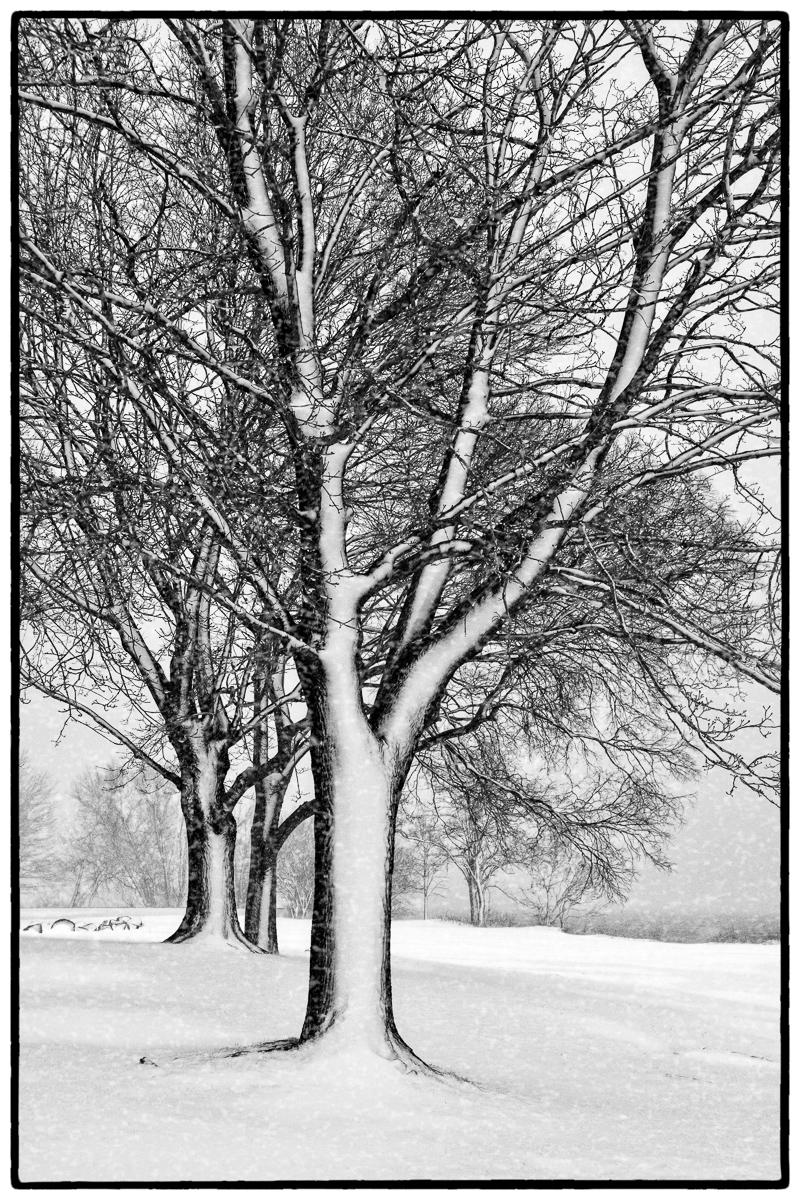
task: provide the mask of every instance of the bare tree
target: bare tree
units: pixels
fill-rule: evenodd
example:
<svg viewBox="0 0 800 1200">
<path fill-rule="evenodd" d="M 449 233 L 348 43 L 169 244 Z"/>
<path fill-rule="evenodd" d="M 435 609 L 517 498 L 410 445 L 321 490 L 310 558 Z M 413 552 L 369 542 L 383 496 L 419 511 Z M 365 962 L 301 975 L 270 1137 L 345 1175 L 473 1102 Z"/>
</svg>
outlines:
<svg viewBox="0 0 800 1200">
<path fill-rule="evenodd" d="M 509 736 L 509 730 L 495 725 L 447 746 L 444 753 L 424 756 L 425 767 L 433 789 L 439 844 L 467 883 L 471 924 L 484 925 L 489 914 L 488 894 L 493 886 L 508 894 L 496 880 L 505 872 L 522 868 L 547 878 L 553 902 L 560 888 L 565 905 L 583 894 L 619 899 L 627 894 L 641 859 L 666 868 L 663 846 L 680 817 L 681 806 L 673 782 L 652 766 L 644 773 L 632 767 L 601 772 L 597 760 L 577 762 L 574 752 L 559 764 L 560 783 L 554 781 L 555 756 L 551 752 L 549 774 L 525 765 L 525 746 Z"/>
<path fill-rule="evenodd" d="M 499 798 L 495 789 L 463 767 L 465 758 L 469 756 L 469 747 L 463 746 L 457 760 L 443 763 L 435 773 L 436 817 L 440 850 L 461 874 L 467 886 L 470 924 L 483 927 L 489 914 L 489 892 L 496 877 L 517 865 L 523 853 L 521 848 L 525 835 L 524 814 L 511 810 L 503 793 Z"/>
<path fill-rule="evenodd" d="M 18 828 L 19 884 L 22 902 L 41 901 L 43 895 L 52 900 L 52 890 L 59 884 L 59 839 L 54 815 L 52 783 L 45 773 L 35 771 L 26 755 L 22 755 L 18 764 Z"/>
<path fill-rule="evenodd" d="M 307 743 L 287 712 L 287 693 L 286 682 L 287 654 L 274 638 L 269 641 L 270 653 L 259 648 L 254 669 L 254 717 L 264 712 L 264 723 L 256 725 L 253 731 L 253 761 L 255 801 L 250 829 L 250 858 L 246 897 L 245 933 L 248 938 L 266 952 L 278 953 L 277 916 L 277 859 L 282 846 L 303 821 L 311 816 L 313 807 L 310 801 L 300 802 L 289 816 L 281 820 L 282 808 L 291 777 L 307 748 Z M 274 731 L 275 753 L 269 756 L 268 732 L 271 727 Z"/>
<path fill-rule="evenodd" d="M 305 824 L 290 836 L 280 851 L 277 861 L 277 888 L 285 903 L 288 916 L 294 918 L 308 918 L 311 914 L 313 905 L 315 877 L 313 840 L 309 826 Z"/>
<path fill-rule="evenodd" d="M 187 861 L 177 792 L 157 776 L 146 777 L 141 773 L 132 781 L 126 782 L 115 767 L 87 771 L 74 785 L 76 813 L 63 862 L 73 881 L 72 904 L 85 906 L 98 901 L 127 903 L 148 907 L 178 907 L 184 902 L 187 886 Z"/>
<path fill-rule="evenodd" d="M 420 792 L 419 772 L 415 772 L 415 787 L 403 797 L 398 823 L 398 843 L 395 848 L 395 856 L 393 878 L 393 898 L 400 889 L 401 894 L 418 893 L 422 899 L 422 918 L 427 920 L 430 899 L 440 892 L 441 874 L 448 861 L 448 853 L 441 843 L 442 836 L 441 825 L 433 808 L 423 802 Z M 398 855 L 405 850 L 403 881 L 398 890 Z"/>
<path fill-rule="evenodd" d="M 23 272 L 59 309 L 59 326 L 154 439 L 185 501 L 212 527 L 253 597 L 243 601 L 291 650 L 305 700 L 315 789 L 316 877 L 308 1006 L 300 1041 L 333 1035 L 424 1069 L 395 1029 L 390 993 L 391 858 L 401 789 L 423 739 L 444 736 L 450 697 L 463 708 L 464 678 L 503 680 L 502 655 L 525 674 L 544 646 L 567 647 L 573 631 L 626 645 L 663 718 L 701 754 L 765 788 L 762 767 L 725 752 L 738 709 L 713 701 L 743 678 L 776 693 L 780 676 L 770 622 L 773 528 L 747 477 L 747 463 L 778 452 L 776 328 L 753 313 L 774 314 L 778 299 L 779 25 L 767 20 L 476 19 L 195 19 L 25 22 L 20 99 L 42 141 L 51 125 L 133 164 L 184 217 L 172 258 L 183 299 L 123 276 L 108 282 L 86 256 L 65 257 L 38 226 L 23 230 Z M 659 508 L 685 520 L 681 568 L 651 518 Z M 225 247 L 230 277 L 203 274 L 210 243 Z M 248 431 L 230 454 L 230 405 Z M 286 535 L 286 553 L 263 556 L 271 532 Z M 131 212 L 118 221 L 131 245 L 139 235 Z M 546 696 L 541 708 L 555 721 L 559 707 Z"/>
<path fill-rule="evenodd" d="M 522 859 L 521 865 L 530 873 L 527 885 L 517 885 L 513 892 L 505 893 L 529 911 L 537 924 L 564 929 L 566 921 L 576 909 L 586 911 L 587 906 L 594 906 L 602 895 L 591 885 L 591 868 L 569 845 L 565 845 L 552 836 L 545 834 L 536 839 Z"/>
<path fill-rule="evenodd" d="M 233 897 L 234 807 L 249 786 L 268 775 L 273 789 L 286 786 L 300 747 L 291 740 L 295 729 L 287 720 L 277 760 L 248 761 L 247 745 L 273 711 L 262 704 L 255 719 L 246 712 L 264 630 L 256 619 L 245 629 L 217 597 L 241 591 L 239 572 L 226 561 L 223 541 L 213 524 L 175 489 L 174 469 L 158 442 L 126 407 L 124 391 L 106 377 L 94 354 L 121 365 L 126 335 L 107 325 L 89 351 L 93 322 L 87 315 L 72 327 L 59 300 L 22 284 L 22 333 L 23 617 L 27 626 L 22 683 L 62 703 L 71 718 L 91 724 L 180 791 L 187 832 L 189 879 L 185 918 L 171 940 L 182 941 L 210 933 L 252 948 L 240 929 Z M 75 139 L 68 128 L 54 129 L 49 141 L 36 137 L 26 125 L 23 221 L 51 250 L 85 257 L 99 286 L 111 290 L 121 278 L 136 291 L 166 304 L 172 277 L 158 253 L 162 239 L 176 235 L 166 192 L 154 196 L 141 181 L 131 202 L 131 161 L 107 153 L 99 138 Z M 222 488 L 228 459 L 241 435 L 229 413 L 220 420 L 226 443 L 208 478 L 209 487 Z M 230 783 L 225 778 L 238 753 L 241 770 Z M 92 198 L 83 206 L 79 196 L 85 187 Z"/>
</svg>

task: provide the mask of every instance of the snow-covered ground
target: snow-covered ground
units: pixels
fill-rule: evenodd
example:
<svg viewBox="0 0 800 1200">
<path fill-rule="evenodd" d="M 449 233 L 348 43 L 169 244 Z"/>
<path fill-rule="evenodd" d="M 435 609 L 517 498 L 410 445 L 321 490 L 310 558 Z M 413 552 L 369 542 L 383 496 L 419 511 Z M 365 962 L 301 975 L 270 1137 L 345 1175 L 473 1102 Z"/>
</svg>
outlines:
<svg viewBox="0 0 800 1200">
<path fill-rule="evenodd" d="M 142 928 L 70 933 L 47 929 L 56 912 L 26 910 L 22 925 L 42 920 L 44 932 L 23 934 L 21 965 L 20 1173 L 23 1181 L 88 1181 L 558 1179 L 772 1180 L 779 1176 L 779 950 L 775 945 L 673 944 L 592 936 L 576 937 L 538 928 L 479 929 L 437 921 L 396 923 L 393 929 L 395 1010 L 400 1031 L 421 1056 L 479 1085 L 410 1077 L 395 1065 L 343 1055 L 275 1054 L 212 1059 L 205 1051 L 297 1034 L 304 1009 L 309 923 L 279 921 L 282 955 L 276 959 L 231 950 L 158 944 L 179 922 L 175 910 L 126 911 Z M 122 911 L 97 911 L 95 924 Z M 79 910 L 81 924 L 96 914 Z"/>
</svg>

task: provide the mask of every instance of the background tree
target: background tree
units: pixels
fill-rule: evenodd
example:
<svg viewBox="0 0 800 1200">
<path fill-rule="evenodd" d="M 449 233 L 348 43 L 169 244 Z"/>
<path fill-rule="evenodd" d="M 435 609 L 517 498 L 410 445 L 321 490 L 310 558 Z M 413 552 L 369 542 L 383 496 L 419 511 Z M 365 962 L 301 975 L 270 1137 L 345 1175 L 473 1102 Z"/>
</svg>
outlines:
<svg viewBox="0 0 800 1200">
<path fill-rule="evenodd" d="M 529 753 L 502 728 L 483 726 L 480 732 L 451 743 L 438 755 L 425 755 L 425 768 L 431 780 L 439 845 L 467 883 L 471 924 L 485 925 L 489 914 L 488 893 L 503 873 L 520 867 L 531 872 L 533 889 L 541 885 L 556 905 L 556 895 L 573 904 L 579 895 L 595 895 L 617 900 L 627 895 L 640 860 L 667 867 L 663 847 L 680 816 L 680 803 L 672 782 L 651 766 L 645 773 L 631 768 L 600 771 L 596 757 L 589 761 L 573 752 L 556 768 L 555 756 L 551 750 L 547 771 L 532 769 Z"/>
<path fill-rule="evenodd" d="M 59 856 L 60 840 L 54 814 L 54 801 L 52 784 L 46 773 L 33 770 L 28 756 L 22 755 L 18 764 L 18 829 L 19 885 L 22 903 L 30 903 L 45 900 L 51 901 L 59 880 Z"/>
<path fill-rule="evenodd" d="M 307 742 L 289 716 L 286 682 L 287 654 L 276 639 L 270 638 L 267 653 L 260 647 L 256 657 L 253 682 L 255 719 L 260 712 L 265 714 L 264 722 L 253 729 L 253 762 L 255 799 L 250 827 L 250 851 L 246 898 L 245 933 L 248 938 L 267 952 L 278 953 L 277 916 L 277 857 L 287 840 L 303 821 L 311 816 L 313 807 L 310 801 L 300 801 L 291 814 L 281 821 L 283 803 L 291 778 L 307 749 Z M 273 757 L 269 755 L 269 729 L 274 731 L 275 751 Z"/>
<path fill-rule="evenodd" d="M 215 527 L 177 490 L 173 463 L 130 405 L 124 378 L 125 333 L 108 322 L 109 305 L 79 313 L 47 294 L 37 295 L 26 270 L 23 282 L 23 612 L 29 637 L 24 657 L 23 682 L 64 703 L 71 717 L 90 722 L 181 791 L 187 831 L 190 881 L 185 918 L 172 940 L 180 941 L 211 932 L 246 946 L 232 897 L 233 807 L 255 780 L 274 793 L 287 785 L 293 751 L 290 722 L 276 761 L 247 762 L 248 733 L 254 738 L 253 753 L 260 754 L 259 727 L 269 710 L 253 721 L 242 715 L 255 679 L 247 655 L 263 658 L 257 618 L 244 630 L 229 607 L 241 585 Z M 21 222 L 37 239 L 40 253 L 53 254 L 66 268 L 81 260 L 84 274 L 106 294 L 118 286 L 167 306 L 183 307 L 189 278 L 206 290 L 229 267 L 224 256 L 194 246 L 185 256 L 186 276 L 176 292 L 175 260 L 162 252 L 164 240 L 179 244 L 188 218 L 170 203 L 169 188 L 152 191 L 152 175 L 141 176 L 133 156 L 116 153 L 104 136 L 80 138 L 74 121 L 64 114 L 45 138 L 23 123 L 25 164 Z M 210 396 L 209 413 L 218 404 L 224 450 L 216 457 L 205 482 L 214 491 L 231 487 L 226 465 L 243 434 L 224 397 Z M 238 751 L 241 771 L 226 789 L 225 777 Z M 171 446 L 181 442 L 180 420 L 174 410 Z M 250 930 L 256 943 L 260 915 L 250 913 Z M 47 39 L 23 43 L 46 53 Z M 205 325 L 210 340 L 219 334 L 211 319 Z M 191 445 L 185 445 L 186 463 L 194 462 Z M 99 318 L 102 327 L 95 341 L 93 322 Z M 185 383 L 185 363 L 175 365 Z"/>
<path fill-rule="evenodd" d="M 313 839 L 310 826 L 306 823 L 289 836 L 279 853 L 277 861 L 277 888 L 286 905 L 286 915 L 292 918 L 309 918 L 313 905 L 315 877 Z"/>
<path fill-rule="evenodd" d="M 489 892 L 497 876 L 517 865 L 523 854 L 521 846 L 524 835 L 524 814 L 511 811 L 503 792 L 499 794 L 491 786 L 463 768 L 464 757 L 460 752 L 457 761 L 443 763 L 437 772 L 435 786 L 437 819 L 440 850 L 462 875 L 467 887 L 470 923 L 481 927 L 486 925 L 489 912 Z"/>
<path fill-rule="evenodd" d="M 402 801 L 398 826 L 398 842 L 395 848 L 395 856 L 393 880 L 393 896 L 419 893 L 422 904 L 422 918 L 427 920 L 430 900 L 440 893 L 441 874 L 448 861 L 448 853 L 441 844 L 441 829 L 436 813 L 430 804 L 426 805 L 421 795 L 421 782 L 418 772 L 414 772 L 413 788 L 407 790 Z M 398 857 L 403 854 L 402 862 L 398 870 Z"/>
<path fill-rule="evenodd" d="M 145 907 L 179 907 L 184 903 L 187 886 L 187 860 L 179 799 L 176 791 L 157 776 L 139 774 L 130 782 L 121 777 L 117 767 L 88 770 L 74 785 L 73 793 L 76 809 L 63 860 L 63 868 L 72 885 L 71 905 L 84 907 L 96 903 L 120 903 Z"/>
<path fill-rule="evenodd" d="M 547 832 L 544 832 L 529 845 L 521 859 L 521 865 L 528 874 L 527 880 L 505 894 L 529 912 L 535 924 L 558 927 L 563 930 L 576 909 L 584 915 L 595 911 L 609 901 L 602 890 L 592 884 L 590 867 L 569 844 L 565 844 Z M 624 894 L 624 875 L 618 888 L 611 898 L 617 900 Z M 628 882 L 633 882 L 633 868 L 631 863 Z"/>
</svg>

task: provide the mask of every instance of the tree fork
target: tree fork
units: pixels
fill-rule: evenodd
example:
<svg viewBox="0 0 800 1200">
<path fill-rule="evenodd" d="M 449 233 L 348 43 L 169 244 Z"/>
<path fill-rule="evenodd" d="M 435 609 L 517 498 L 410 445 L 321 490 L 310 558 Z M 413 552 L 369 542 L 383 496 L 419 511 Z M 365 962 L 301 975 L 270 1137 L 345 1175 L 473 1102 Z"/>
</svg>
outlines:
<svg viewBox="0 0 800 1200">
<path fill-rule="evenodd" d="M 224 788 L 218 776 L 218 765 L 209 754 L 203 761 L 196 755 L 192 763 L 182 763 L 181 803 L 187 836 L 188 882 L 185 912 L 179 927 L 166 941 L 175 944 L 201 939 L 216 939 L 256 952 L 260 949 L 246 937 L 240 926 L 235 902 L 234 857 L 236 838 L 236 822 L 224 803 Z"/>
</svg>

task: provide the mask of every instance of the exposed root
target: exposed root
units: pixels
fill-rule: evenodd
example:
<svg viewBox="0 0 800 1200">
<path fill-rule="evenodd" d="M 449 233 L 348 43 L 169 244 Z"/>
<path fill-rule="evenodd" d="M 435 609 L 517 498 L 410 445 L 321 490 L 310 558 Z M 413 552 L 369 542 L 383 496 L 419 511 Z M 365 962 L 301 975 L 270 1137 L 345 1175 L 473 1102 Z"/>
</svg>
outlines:
<svg viewBox="0 0 800 1200">
<path fill-rule="evenodd" d="M 234 1058 L 253 1053 L 260 1054 L 291 1051 L 302 1049 L 302 1044 L 298 1038 L 289 1038 L 285 1039 L 279 1039 L 269 1042 L 257 1044 L 253 1046 L 239 1047 L 226 1056 Z"/>
<path fill-rule="evenodd" d="M 281 1051 L 290 1051 L 302 1048 L 298 1038 L 287 1038 L 269 1042 L 235 1046 L 166 1055 L 159 1061 L 143 1055 L 139 1060 L 139 1064 L 155 1067 L 180 1067 L 186 1065 L 203 1065 L 211 1062 Z"/>
<path fill-rule="evenodd" d="M 279 955 L 279 945 L 276 937 L 265 936 L 265 939 L 260 939 L 260 934 L 258 930 L 248 929 L 245 924 L 244 934 L 245 939 L 252 944 L 258 946 L 260 952 L 272 955 Z"/>
<path fill-rule="evenodd" d="M 246 938 L 244 934 L 239 931 L 235 933 L 231 932 L 225 939 L 225 944 L 232 949 L 237 950 L 241 949 L 257 955 L 266 955 L 268 951 Z"/>
<path fill-rule="evenodd" d="M 420 1058 L 399 1035 L 396 1030 L 390 1032 L 389 1039 L 393 1061 L 400 1065 L 406 1074 L 428 1078 L 445 1083 L 467 1084 L 473 1086 L 470 1080 L 452 1071 L 431 1064 Z"/>
</svg>

